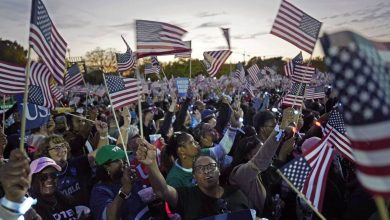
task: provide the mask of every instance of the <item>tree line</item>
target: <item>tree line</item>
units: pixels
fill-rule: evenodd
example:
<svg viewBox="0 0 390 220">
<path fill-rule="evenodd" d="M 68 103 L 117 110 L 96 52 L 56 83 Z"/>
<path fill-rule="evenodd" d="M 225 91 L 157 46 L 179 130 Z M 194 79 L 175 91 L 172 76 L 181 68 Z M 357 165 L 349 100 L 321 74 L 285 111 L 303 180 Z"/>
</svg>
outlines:
<svg viewBox="0 0 390 220">
<path fill-rule="evenodd" d="M 84 57 L 86 68 L 84 75 L 85 81 L 92 84 L 99 84 L 103 83 L 103 73 L 108 74 L 117 74 L 116 69 L 116 50 L 112 48 L 104 49 L 98 47 L 90 51 L 88 51 Z M 15 41 L 6 40 L 0 39 L 0 60 L 18 64 L 26 65 L 27 59 L 27 50 Z M 167 78 L 176 77 L 190 77 L 190 63 L 189 59 L 176 59 L 173 61 L 160 63 Z M 252 58 L 244 64 L 245 68 L 248 68 L 256 63 L 260 68 L 264 68 L 266 66 L 276 69 L 279 74 L 283 74 L 283 69 L 286 62 L 282 56 L 264 59 L 256 56 Z M 191 59 L 191 77 L 195 77 L 198 75 L 207 75 L 205 68 L 200 59 Z M 317 68 L 320 72 L 327 72 L 327 68 L 322 57 L 315 57 L 310 62 L 312 66 Z M 225 63 L 216 76 L 217 77 L 227 74 L 235 70 L 236 63 Z M 141 73 L 143 73 L 145 64 L 151 61 L 146 58 L 139 62 L 139 69 Z M 124 73 L 125 76 L 134 76 L 136 71 L 132 70 Z M 156 74 L 146 75 L 152 80 L 157 80 L 158 76 Z M 309 61 L 305 59 L 304 63 L 308 63 Z M 163 77 L 162 73 L 159 74 Z"/>
</svg>

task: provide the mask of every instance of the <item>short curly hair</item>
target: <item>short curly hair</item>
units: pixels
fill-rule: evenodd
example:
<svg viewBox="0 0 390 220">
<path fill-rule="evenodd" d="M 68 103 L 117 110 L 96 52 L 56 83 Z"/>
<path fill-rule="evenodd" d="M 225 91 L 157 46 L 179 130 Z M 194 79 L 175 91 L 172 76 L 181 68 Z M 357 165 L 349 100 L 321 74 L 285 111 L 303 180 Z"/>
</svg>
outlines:
<svg viewBox="0 0 390 220">
<path fill-rule="evenodd" d="M 50 157 L 49 152 L 50 142 L 57 144 L 64 143 L 67 149 L 67 158 L 69 159 L 71 156 L 71 149 L 68 142 L 61 136 L 57 135 L 51 135 L 49 136 L 44 138 L 40 143 L 37 150 L 34 154 L 34 159 L 36 159 L 42 157 Z"/>
</svg>

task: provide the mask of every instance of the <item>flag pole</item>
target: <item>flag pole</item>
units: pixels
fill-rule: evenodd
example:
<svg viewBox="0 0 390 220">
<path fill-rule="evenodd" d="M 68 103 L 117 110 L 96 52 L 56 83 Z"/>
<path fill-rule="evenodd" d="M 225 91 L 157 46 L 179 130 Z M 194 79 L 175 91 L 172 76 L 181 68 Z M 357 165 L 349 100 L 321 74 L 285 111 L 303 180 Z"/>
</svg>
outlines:
<svg viewBox="0 0 390 220">
<path fill-rule="evenodd" d="M 143 117 L 142 119 L 143 113 L 142 115 L 141 97 L 140 92 L 138 92 L 138 112 L 140 132 L 141 138 L 144 138 L 143 127 Z M 138 57 L 136 57 L 136 71 L 137 79 L 140 80 L 140 74 L 138 62 Z M 138 42 L 137 31 L 135 33 L 135 42 L 137 50 L 138 50 Z M 134 25 L 134 29 L 137 30 L 137 21 L 136 21 Z M 141 92 L 142 90 L 144 88 L 141 88 Z"/>
<path fill-rule="evenodd" d="M 229 61 L 230 73 L 232 72 L 232 68 L 231 57 L 229 57 Z"/>
<path fill-rule="evenodd" d="M 88 119 L 88 118 L 77 115 L 67 112 L 66 112 L 63 114 L 74 116 L 72 117 L 76 117 L 90 122 L 95 123 L 93 120 Z"/>
<path fill-rule="evenodd" d="M 3 127 L 2 125 L 3 134 L 5 131 L 5 100 L 6 96 L 4 94 L 3 97 L 3 120 L 2 118 L 3 122 Z"/>
<path fill-rule="evenodd" d="M 189 62 L 189 67 L 190 73 L 189 78 L 191 78 L 192 74 L 192 60 L 190 55 Z"/>
<path fill-rule="evenodd" d="M 282 172 L 278 169 L 276 171 L 282 178 L 294 191 L 298 196 L 302 198 L 305 202 L 316 214 L 320 219 L 325 220 L 327 219 L 312 205 L 312 204 L 305 196 L 305 195 L 296 188 Z"/>
<path fill-rule="evenodd" d="M 23 105 L 21 121 L 21 128 L 20 133 L 21 131 L 20 138 L 20 144 L 19 146 L 20 150 L 24 151 L 25 137 L 26 119 L 26 113 L 28 96 L 29 86 L 30 71 L 31 55 L 31 46 L 29 46 L 28 53 L 27 64 L 25 70 L 26 68 L 26 73 L 25 84 L 23 100 Z"/>
<path fill-rule="evenodd" d="M 164 76 L 166 83 L 167 81 L 168 88 L 171 93 L 172 89 L 172 87 L 171 89 L 168 79 L 169 78 L 167 78 L 162 66 L 161 65 L 161 70 Z M 173 75 L 172 76 L 173 78 Z"/>
<path fill-rule="evenodd" d="M 389 214 L 383 197 L 379 196 L 374 196 L 374 198 L 379 214 L 381 220 L 389 220 Z"/>
<path fill-rule="evenodd" d="M 141 99 L 141 95 L 140 95 L 143 88 L 141 87 L 138 92 L 138 112 L 140 132 L 141 138 L 144 138 L 143 127 L 143 119 L 142 108 Z M 137 78 L 141 83 L 140 78 L 140 74 L 138 62 L 138 58 L 136 61 L 136 74 Z"/>
<path fill-rule="evenodd" d="M 113 105 L 111 100 L 110 93 L 109 93 L 106 81 L 105 75 L 103 72 L 103 78 L 106 89 L 111 106 L 113 114 L 117 129 L 118 129 L 120 140 L 121 138 L 122 143 L 122 147 L 125 152 L 125 155 L 127 163 L 130 164 L 130 162 L 127 153 L 127 145 L 126 147 L 124 143 L 128 143 L 124 141 L 121 130 L 120 129 L 116 114 L 115 109 Z"/>
</svg>

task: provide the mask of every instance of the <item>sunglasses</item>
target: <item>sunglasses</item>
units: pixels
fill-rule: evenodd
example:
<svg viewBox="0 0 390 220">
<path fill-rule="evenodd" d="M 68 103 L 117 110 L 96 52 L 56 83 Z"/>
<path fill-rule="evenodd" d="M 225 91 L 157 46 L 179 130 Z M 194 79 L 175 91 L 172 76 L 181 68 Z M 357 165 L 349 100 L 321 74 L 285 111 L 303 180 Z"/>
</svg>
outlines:
<svg viewBox="0 0 390 220">
<path fill-rule="evenodd" d="M 59 174 L 57 172 L 53 172 L 51 173 L 43 173 L 39 174 L 39 179 L 41 182 L 45 182 L 46 181 L 50 178 L 54 180 L 56 180 L 58 178 Z"/>
</svg>

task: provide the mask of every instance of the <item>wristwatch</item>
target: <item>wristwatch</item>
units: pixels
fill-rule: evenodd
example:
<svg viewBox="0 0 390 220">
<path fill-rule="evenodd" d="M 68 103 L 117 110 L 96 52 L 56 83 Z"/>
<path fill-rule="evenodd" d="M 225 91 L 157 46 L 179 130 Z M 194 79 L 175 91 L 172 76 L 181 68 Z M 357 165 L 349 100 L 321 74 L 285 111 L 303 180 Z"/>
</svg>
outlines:
<svg viewBox="0 0 390 220">
<path fill-rule="evenodd" d="M 118 195 L 121 199 L 125 200 L 129 198 L 131 196 L 131 192 L 128 194 L 125 193 L 120 189 L 118 193 Z"/>
</svg>

